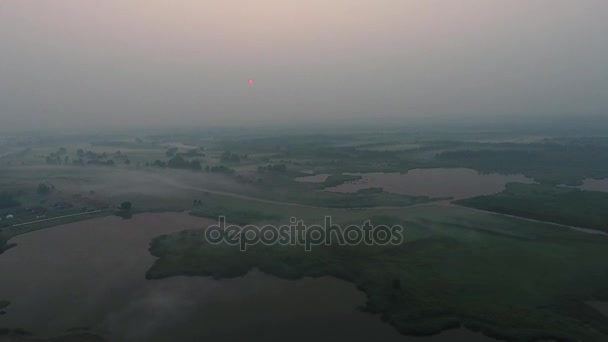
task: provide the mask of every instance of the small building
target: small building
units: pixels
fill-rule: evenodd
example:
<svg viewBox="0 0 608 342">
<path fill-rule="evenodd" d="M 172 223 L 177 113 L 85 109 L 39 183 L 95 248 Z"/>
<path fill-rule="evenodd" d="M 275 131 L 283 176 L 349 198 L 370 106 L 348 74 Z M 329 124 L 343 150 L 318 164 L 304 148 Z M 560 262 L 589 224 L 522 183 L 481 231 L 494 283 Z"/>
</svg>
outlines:
<svg viewBox="0 0 608 342">
<path fill-rule="evenodd" d="M 14 219 L 14 216 L 11 214 L 10 214 L 6 216 L 6 219 Z"/>
</svg>

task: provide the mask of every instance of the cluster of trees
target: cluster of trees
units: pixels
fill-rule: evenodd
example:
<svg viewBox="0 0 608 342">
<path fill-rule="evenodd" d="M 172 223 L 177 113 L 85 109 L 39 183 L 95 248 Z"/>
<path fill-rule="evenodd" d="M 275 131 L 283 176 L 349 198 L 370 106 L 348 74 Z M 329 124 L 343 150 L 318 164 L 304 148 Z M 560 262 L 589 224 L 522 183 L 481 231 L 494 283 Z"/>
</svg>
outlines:
<svg viewBox="0 0 608 342">
<path fill-rule="evenodd" d="M 50 155 L 46 157 L 46 163 L 50 165 L 66 165 L 70 164 L 70 158 L 67 156 L 64 157 L 58 156 L 53 153 L 50 154 Z"/>
<path fill-rule="evenodd" d="M 206 165 L 205 167 L 205 171 L 207 172 L 218 173 L 222 173 L 231 174 L 235 173 L 235 170 L 231 168 L 227 167 L 223 165 L 213 166 Z"/>
<path fill-rule="evenodd" d="M 67 155 L 67 149 L 63 147 L 60 147 L 56 152 L 52 152 L 47 156 L 46 157 L 46 163 L 52 165 L 60 165 L 64 164 L 65 165 L 69 164 L 70 160 L 68 156 Z"/>
<path fill-rule="evenodd" d="M 90 159 L 88 160 L 97 159 L 105 159 L 108 157 L 106 152 L 101 153 L 97 153 L 93 151 L 85 151 L 81 149 L 77 149 L 77 157 L 81 159 Z"/>
<path fill-rule="evenodd" d="M 130 211 L 132 207 L 132 203 L 127 201 L 123 202 L 122 202 L 120 206 L 120 209 L 124 211 Z"/>
<path fill-rule="evenodd" d="M 166 154 L 167 157 L 171 157 L 175 156 L 178 150 L 179 149 L 175 147 L 171 147 L 173 148 L 168 149 L 165 154 Z"/>
<path fill-rule="evenodd" d="M 78 149 L 76 155 L 77 155 L 77 159 L 72 160 L 72 164 L 80 166 L 86 165 L 115 166 L 114 160 L 108 158 L 108 154 L 104 152 L 102 153 L 97 153 L 93 151 L 85 151 L 81 149 Z M 122 156 L 119 150 L 114 154 L 117 156 L 122 157 Z M 70 162 L 68 158 L 66 155 L 64 162 L 66 164 Z"/>
<path fill-rule="evenodd" d="M 163 168 L 167 166 L 167 163 L 163 161 L 159 160 L 155 160 L 152 164 L 147 163 L 144 165 L 148 166 L 152 166 L 159 167 Z"/>
<path fill-rule="evenodd" d="M 50 186 L 44 183 L 40 183 L 37 187 L 37 193 L 40 195 L 46 195 L 50 193 L 55 190 L 55 189 L 54 185 L 50 185 Z"/>
<path fill-rule="evenodd" d="M 119 216 L 123 218 L 124 219 L 128 219 L 132 217 L 132 211 L 131 213 L 132 207 L 132 203 L 128 201 L 124 201 L 126 202 L 122 202 L 119 208 L 121 209 L 117 212 L 117 216 Z"/>
<path fill-rule="evenodd" d="M 146 163 L 145 166 L 151 166 L 165 168 L 165 167 L 177 169 L 189 169 L 195 171 L 202 171 L 202 165 L 200 161 L 196 160 L 188 161 L 180 156 L 176 156 L 172 158 L 167 162 L 159 160 L 155 160 L 152 164 Z"/>
<path fill-rule="evenodd" d="M 196 171 L 203 171 L 202 163 L 198 160 L 189 161 L 180 156 L 175 156 L 166 162 L 160 160 L 156 160 L 152 163 L 146 163 L 145 166 L 150 166 L 163 168 L 167 167 L 168 168 L 189 170 Z M 215 166 L 205 165 L 204 170 L 206 172 L 231 174 L 236 173 L 234 169 L 227 167 L 223 165 L 219 165 Z"/>
<path fill-rule="evenodd" d="M 183 158 L 179 156 L 176 156 L 172 158 L 167 162 L 167 167 L 179 169 L 186 169 L 190 167 L 190 163 Z"/>
<path fill-rule="evenodd" d="M 127 155 L 123 154 L 120 150 L 117 150 L 114 154 L 114 159 L 118 160 L 122 160 L 126 165 L 130 165 L 131 162 L 130 161 Z"/>
<path fill-rule="evenodd" d="M 278 173 L 284 173 L 288 170 L 285 164 L 268 164 L 270 165 L 262 166 L 258 166 L 257 170 L 261 173 L 267 172 Z"/>
<path fill-rule="evenodd" d="M 202 170 L 202 166 L 199 160 L 194 160 L 190 162 L 190 168 L 195 171 L 200 171 Z"/>
<path fill-rule="evenodd" d="M 236 163 L 240 162 L 241 158 L 239 155 L 235 154 L 230 151 L 224 151 L 220 157 L 221 161 L 226 162 Z"/>
</svg>

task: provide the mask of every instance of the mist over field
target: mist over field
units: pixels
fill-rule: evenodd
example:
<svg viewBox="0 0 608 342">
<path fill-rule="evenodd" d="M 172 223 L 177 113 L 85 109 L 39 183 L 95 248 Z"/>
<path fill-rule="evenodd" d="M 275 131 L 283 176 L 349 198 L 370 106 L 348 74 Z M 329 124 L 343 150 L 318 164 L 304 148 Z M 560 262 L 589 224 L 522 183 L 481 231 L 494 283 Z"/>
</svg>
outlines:
<svg viewBox="0 0 608 342">
<path fill-rule="evenodd" d="M 0 342 L 318 341 L 473 342 L 608 341 L 608 35 L 608 0 L 0 0 Z"/>
<path fill-rule="evenodd" d="M 221 125 L 326 121 L 429 120 L 494 120 L 560 117 L 570 118 L 605 117 L 608 106 L 604 91 L 608 85 L 608 69 L 604 66 L 608 48 L 607 2 L 603 0 L 540 0 L 528 1 L 472 0 L 450 1 L 385 0 L 377 1 L 349 0 L 330 1 L 260 0 L 254 1 L 136 0 L 132 1 L 112 0 L 5 0 L 0 3 L 0 115 L 2 130 L 99 128 Z"/>
</svg>

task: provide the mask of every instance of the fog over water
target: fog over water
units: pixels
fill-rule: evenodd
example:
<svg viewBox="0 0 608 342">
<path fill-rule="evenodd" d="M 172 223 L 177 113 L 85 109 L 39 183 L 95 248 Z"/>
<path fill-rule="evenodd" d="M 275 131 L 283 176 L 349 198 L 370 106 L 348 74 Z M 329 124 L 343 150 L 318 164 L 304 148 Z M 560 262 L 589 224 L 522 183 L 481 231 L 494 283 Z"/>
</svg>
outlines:
<svg viewBox="0 0 608 342">
<path fill-rule="evenodd" d="M 531 1 L 475 0 L 382 0 L 374 1 L 352 0 L 220 0 L 104 0 L 4 0 L 0 2 L 0 118 L 3 129 L 69 129 L 96 125 L 100 127 L 231 124 L 327 120 L 436 118 L 457 120 L 460 116 L 487 119 L 554 115 L 570 117 L 605 114 L 608 106 L 605 95 L 608 79 L 605 57 L 608 53 L 608 2 L 604 0 L 535 0 Z"/>
</svg>

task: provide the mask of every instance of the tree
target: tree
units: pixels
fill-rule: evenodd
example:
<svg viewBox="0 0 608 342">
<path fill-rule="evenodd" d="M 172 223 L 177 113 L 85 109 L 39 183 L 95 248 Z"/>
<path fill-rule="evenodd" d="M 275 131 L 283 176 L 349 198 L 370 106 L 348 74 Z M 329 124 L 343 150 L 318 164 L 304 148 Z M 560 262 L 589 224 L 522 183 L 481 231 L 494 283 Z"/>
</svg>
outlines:
<svg viewBox="0 0 608 342">
<path fill-rule="evenodd" d="M 235 154 L 230 151 L 224 151 L 222 155 L 221 156 L 221 160 L 225 162 L 238 162 L 240 161 L 240 157 L 236 154 Z"/>
<path fill-rule="evenodd" d="M 41 195 L 47 195 L 49 192 L 50 194 L 51 189 L 49 186 L 43 183 L 40 183 L 37 188 L 37 193 Z"/>
<path fill-rule="evenodd" d="M 188 168 L 191 166 L 185 159 L 179 156 L 175 156 L 177 157 L 174 157 L 167 162 L 167 166 L 171 168 L 177 168 L 181 169 Z"/>
<path fill-rule="evenodd" d="M 166 151 L 166 155 L 167 157 L 171 157 L 175 156 L 176 152 L 177 154 L 178 149 L 174 147 Z"/>
<path fill-rule="evenodd" d="M 166 163 L 162 161 L 158 160 L 155 160 L 153 164 L 154 166 L 161 167 L 165 167 L 166 165 Z"/>
<path fill-rule="evenodd" d="M 202 169 L 202 167 L 200 161 L 196 160 L 193 160 L 191 163 L 191 169 L 195 171 L 201 171 Z"/>
<path fill-rule="evenodd" d="M 126 201 L 126 202 L 121 203 L 120 208 L 120 210 L 115 214 L 118 216 L 123 218 L 124 219 L 130 219 L 132 216 L 132 211 L 131 213 L 132 206 L 131 202 Z"/>
<path fill-rule="evenodd" d="M 127 201 L 122 203 L 121 202 L 120 209 L 124 211 L 130 211 L 132 207 L 132 203 Z"/>
</svg>

